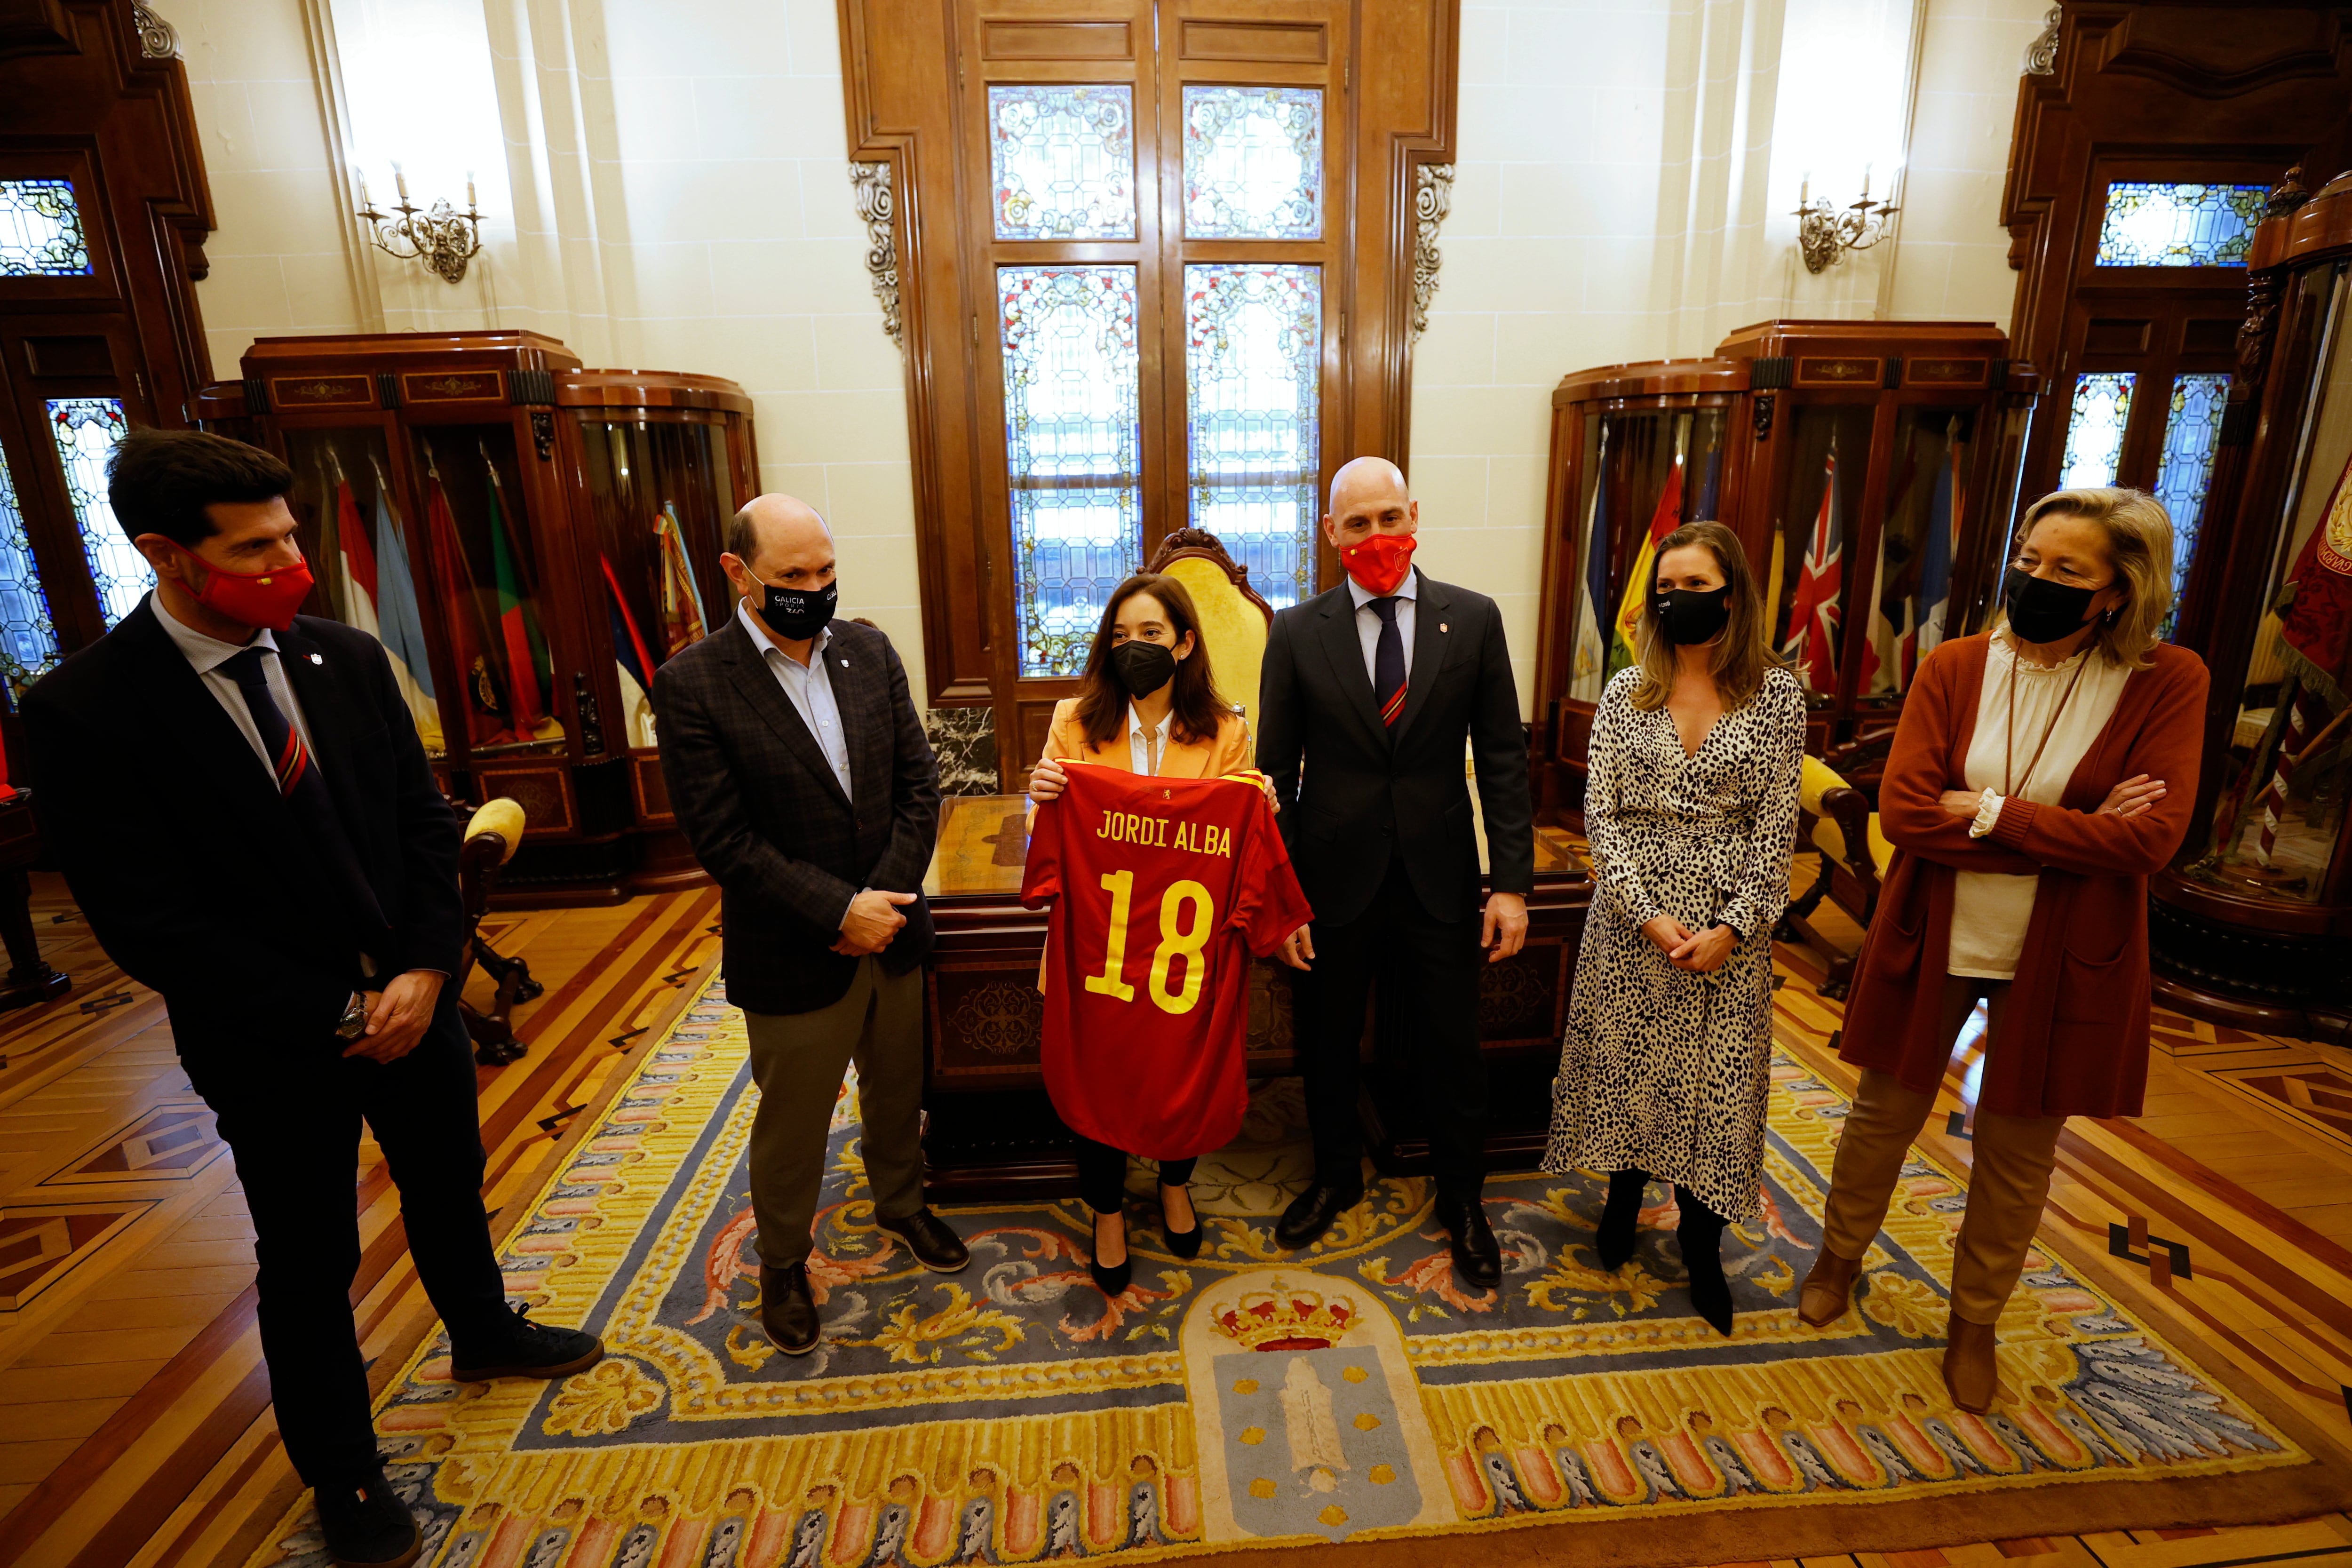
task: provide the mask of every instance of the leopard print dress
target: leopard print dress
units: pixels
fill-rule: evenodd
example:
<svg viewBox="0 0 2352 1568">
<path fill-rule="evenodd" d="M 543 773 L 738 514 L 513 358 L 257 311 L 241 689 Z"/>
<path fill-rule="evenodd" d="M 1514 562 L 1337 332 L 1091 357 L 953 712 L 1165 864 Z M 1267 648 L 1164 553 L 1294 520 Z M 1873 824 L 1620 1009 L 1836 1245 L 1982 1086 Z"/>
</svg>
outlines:
<svg viewBox="0 0 2352 1568">
<path fill-rule="evenodd" d="M 1628 668 L 1611 680 L 1593 715 L 1585 813 L 1597 883 L 1581 947 L 1557 1079 L 1545 1172 L 1639 1170 L 1684 1185 L 1727 1219 L 1758 1218 L 1770 1050 L 1771 933 L 1788 897 L 1806 708 L 1797 678 L 1775 667 L 1754 699 L 1720 718 L 1695 754 L 1685 756 L 1670 712 L 1637 710 L 1630 700 L 1640 672 Z M 1729 924 L 1740 942 L 1717 972 L 1704 974 L 1675 968 L 1640 928 L 1661 913 L 1671 913 L 1694 931 Z"/>
</svg>

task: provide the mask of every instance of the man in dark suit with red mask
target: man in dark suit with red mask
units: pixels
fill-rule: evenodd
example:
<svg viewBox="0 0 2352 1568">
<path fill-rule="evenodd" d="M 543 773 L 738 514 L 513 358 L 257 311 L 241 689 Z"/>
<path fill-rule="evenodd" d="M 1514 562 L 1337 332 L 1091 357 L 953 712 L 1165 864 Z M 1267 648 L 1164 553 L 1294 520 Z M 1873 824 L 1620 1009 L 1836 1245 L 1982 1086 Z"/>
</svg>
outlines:
<svg viewBox="0 0 2352 1568">
<path fill-rule="evenodd" d="M 1411 566 L 1419 512 L 1393 463 L 1366 456 L 1336 474 L 1324 528 L 1350 580 L 1275 616 L 1261 672 L 1257 763 L 1273 782 L 1293 863 L 1317 919 L 1284 943 L 1282 958 L 1299 971 L 1298 1021 L 1315 1160 L 1315 1179 L 1276 1224 L 1276 1241 L 1294 1249 L 1312 1243 L 1362 1195 L 1358 1050 L 1376 973 L 1384 1006 L 1406 1010 L 1404 1066 L 1428 1124 L 1437 1220 L 1450 1232 L 1455 1275 L 1474 1289 L 1497 1282 L 1500 1250 L 1482 1207 L 1487 1076 L 1477 1033 L 1480 963 L 1511 957 L 1523 946 L 1535 862 L 1525 736 L 1499 609 L 1486 595 L 1430 579 Z M 1488 851 L 1491 890 L 1480 899 L 1481 870 L 1464 763 L 1465 738 L 1475 765 Z"/>
<path fill-rule="evenodd" d="M 156 588 L 106 635 L 31 688 L 23 701 L 27 771 L 44 840 L 102 947 L 126 973 L 163 995 L 181 1061 L 233 1152 L 256 1234 L 259 1327 L 280 1434 L 291 1463 L 312 1488 L 328 1552 L 347 1568 L 406 1564 L 420 1550 L 415 1520 L 383 1477 L 348 1293 L 362 1258 L 353 1184 L 362 1119 L 386 1155 L 417 1274 L 448 1330 L 453 1378 L 567 1375 L 602 1357 L 593 1334 L 534 1324 L 510 1309 L 488 1232 L 472 1051 L 451 984 L 465 936 L 456 878 L 459 826 L 438 791 L 383 647 L 365 632 L 295 612 L 311 585 L 286 498 L 291 472 L 268 452 L 197 431 L 134 431 L 114 454 L 110 495 L 116 519 L 155 572 Z"/>
</svg>

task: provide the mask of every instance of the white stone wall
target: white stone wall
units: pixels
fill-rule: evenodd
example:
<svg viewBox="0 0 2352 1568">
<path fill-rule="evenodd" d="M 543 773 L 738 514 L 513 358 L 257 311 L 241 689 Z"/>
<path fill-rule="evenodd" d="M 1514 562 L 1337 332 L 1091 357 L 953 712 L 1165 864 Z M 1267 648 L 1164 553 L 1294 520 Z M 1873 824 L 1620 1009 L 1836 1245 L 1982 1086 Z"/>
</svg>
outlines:
<svg viewBox="0 0 2352 1568">
<path fill-rule="evenodd" d="M 546 331 L 595 363 L 704 372 L 740 381 L 755 396 L 763 484 L 805 497 L 831 518 L 840 544 L 845 603 L 888 631 L 923 688 L 903 365 L 881 328 L 847 174 L 836 14 L 831 0 L 703 0 L 692 6 L 592 0 L 163 0 L 183 37 L 220 220 L 200 298 L 218 375 L 260 334 L 504 326 Z M 1565 372 L 1612 361 L 1706 353 L 1729 328 L 1780 314 L 2006 320 L 2012 285 L 1997 211 L 2021 58 L 2046 0 L 1467 0 L 1464 7 L 1457 173 L 1432 324 L 1415 352 L 1412 475 L 1423 509 L 1423 563 L 1503 602 L 1526 699 L 1534 639 L 1550 391 Z M 333 99 L 319 86 L 320 16 L 341 42 L 342 69 L 366 71 L 378 29 L 430 25 L 466 79 L 487 53 L 497 117 L 474 169 L 489 230 L 486 253 L 457 287 L 348 244 Z M 1814 279 L 1796 264 L 1790 216 L 1802 174 L 1860 147 L 1903 146 L 1905 98 L 1914 96 L 1900 240 Z M 380 112 L 348 148 L 383 202 L 389 140 Z M 1815 193 L 1852 200 L 1853 172 L 1822 167 Z M 1853 131 L 1818 108 L 1851 77 Z M 461 193 L 462 173 L 411 182 L 417 197 Z M 1905 91 L 1914 19 L 1920 37 L 1916 96 Z"/>
</svg>

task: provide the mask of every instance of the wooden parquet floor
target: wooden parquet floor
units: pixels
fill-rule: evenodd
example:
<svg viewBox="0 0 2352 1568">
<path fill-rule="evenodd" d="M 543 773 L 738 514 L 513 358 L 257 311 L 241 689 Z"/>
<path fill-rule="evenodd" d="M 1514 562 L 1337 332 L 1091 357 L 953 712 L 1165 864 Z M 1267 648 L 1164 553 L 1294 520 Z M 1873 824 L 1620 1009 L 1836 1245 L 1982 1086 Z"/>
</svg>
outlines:
<svg viewBox="0 0 2352 1568">
<path fill-rule="evenodd" d="M 251 1232 L 232 1163 L 174 1058 L 160 1000 L 107 963 L 54 878 L 36 878 L 36 912 L 46 956 L 76 979 L 68 997 L 0 1018 L 0 1568 L 236 1568 L 299 1491 L 276 1437 L 255 1330 Z M 2142 1228 L 2164 1258 L 2187 1261 L 2163 1293 L 2240 1373 L 2342 1437 L 2352 1372 L 2352 1052 L 2158 1015 L 2147 1116 L 2131 1122 L 2074 1122 L 2065 1137 L 2050 1222 L 2085 1250 L 2106 1255 L 2112 1226 L 2133 1258 L 2105 1260 L 2153 1292 Z M 479 1077 L 495 1231 L 512 1222 L 598 1100 L 652 1042 L 717 954 L 715 892 L 646 897 L 613 909 L 494 916 L 494 944 L 528 958 L 548 994 L 517 1014 L 529 1057 Z M 2352 1566 L 2352 1520 L 2337 1515 L 2292 1525 L 2214 1531 L 2147 1531 L 2001 1542 L 1885 1556 L 1806 1560 L 1870 1568 L 2209 1568 L 2271 1562 Z M 367 1146 L 353 1177 L 365 1254 L 352 1301 L 376 1375 L 387 1378 L 430 1326 L 380 1157 Z M 1818 958 L 1784 946 L 1777 1026 L 1782 1044 L 1831 1082 L 1853 1082 L 1829 1044 L 1841 1010 L 1817 994 Z M 1927 1142 L 1964 1165 L 1970 1053 L 1961 1053 Z"/>
</svg>

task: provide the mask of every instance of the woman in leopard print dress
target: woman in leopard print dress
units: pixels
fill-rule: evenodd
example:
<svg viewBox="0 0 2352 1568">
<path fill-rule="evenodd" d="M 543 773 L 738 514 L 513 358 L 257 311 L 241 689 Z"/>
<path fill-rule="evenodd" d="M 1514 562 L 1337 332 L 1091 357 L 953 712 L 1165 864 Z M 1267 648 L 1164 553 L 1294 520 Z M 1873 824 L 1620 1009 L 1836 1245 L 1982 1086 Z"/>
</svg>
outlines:
<svg viewBox="0 0 2352 1568">
<path fill-rule="evenodd" d="M 1654 594 L 1639 626 L 1639 662 L 1611 680 L 1593 715 L 1585 814 L 1597 882 L 1572 992 L 1544 1170 L 1610 1172 L 1612 1184 L 1595 1246 L 1603 1268 L 1618 1269 L 1636 1249 L 1635 1224 L 1648 1181 L 1673 1182 L 1679 1206 L 1678 1236 L 1695 1309 L 1726 1335 L 1733 1314 L 1718 1250 L 1725 1220 L 1758 1217 L 1769 1051 L 1771 931 L 1785 904 L 1798 802 L 1806 704 L 1800 683 L 1768 650 L 1758 589 L 1735 536 L 1717 523 L 1698 521 L 1661 540 Z"/>
</svg>

